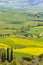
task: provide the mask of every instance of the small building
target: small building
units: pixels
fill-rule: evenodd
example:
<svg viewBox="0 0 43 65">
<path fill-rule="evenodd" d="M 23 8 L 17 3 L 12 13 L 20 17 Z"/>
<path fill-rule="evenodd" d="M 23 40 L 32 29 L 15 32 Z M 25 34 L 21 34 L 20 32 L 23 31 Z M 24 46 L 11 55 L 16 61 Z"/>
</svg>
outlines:
<svg viewBox="0 0 43 65">
<path fill-rule="evenodd" d="M 43 38 L 43 32 L 38 35 L 40 36 L 38 37 Z"/>
</svg>

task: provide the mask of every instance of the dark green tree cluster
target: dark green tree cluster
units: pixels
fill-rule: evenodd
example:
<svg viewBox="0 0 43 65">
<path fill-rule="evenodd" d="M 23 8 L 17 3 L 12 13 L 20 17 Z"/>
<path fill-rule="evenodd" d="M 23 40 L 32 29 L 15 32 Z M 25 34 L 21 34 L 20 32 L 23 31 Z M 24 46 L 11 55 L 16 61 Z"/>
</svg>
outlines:
<svg viewBox="0 0 43 65">
<path fill-rule="evenodd" d="M 5 62 L 6 59 L 8 62 L 12 62 L 13 58 L 13 49 L 11 47 L 11 51 L 8 47 L 6 51 L 4 49 L 2 52 L 2 57 L 1 55 L 2 62 Z M 6 53 L 7 53 L 7 54 L 6 55 Z"/>
</svg>

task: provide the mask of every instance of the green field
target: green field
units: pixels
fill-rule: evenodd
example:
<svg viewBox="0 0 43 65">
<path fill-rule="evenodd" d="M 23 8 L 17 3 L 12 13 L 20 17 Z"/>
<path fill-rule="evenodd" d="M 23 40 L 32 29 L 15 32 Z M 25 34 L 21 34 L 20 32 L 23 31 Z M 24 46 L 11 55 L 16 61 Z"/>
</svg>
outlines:
<svg viewBox="0 0 43 65">
<path fill-rule="evenodd" d="M 40 14 L 43 14 L 43 13 L 39 12 L 41 13 L 36 12 L 36 13 L 31 12 L 27 11 L 29 12 L 25 11 L 26 12 L 22 11 L 0 11 L 0 48 L 2 48 L 13 47 L 14 49 L 14 54 L 18 57 L 27 56 L 36 55 L 34 56 L 38 55 L 43 54 L 43 16 Z M 41 34 L 41 37 L 38 36 Z M 37 35 L 35 38 L 34 35 Z M 36 15 L 36 16 L 35 17 L 35 15 Z M 16 49 L 15 50 L 15 48 L 16 48 Z M 40 50 L 40 51 L 39 52 L 39 50 Z M 30 51 L 31 51 L 31 52 L 30 53 Z M 36 52 L 37 52 L 37 53 L 36 54 Z"/>
</svg>

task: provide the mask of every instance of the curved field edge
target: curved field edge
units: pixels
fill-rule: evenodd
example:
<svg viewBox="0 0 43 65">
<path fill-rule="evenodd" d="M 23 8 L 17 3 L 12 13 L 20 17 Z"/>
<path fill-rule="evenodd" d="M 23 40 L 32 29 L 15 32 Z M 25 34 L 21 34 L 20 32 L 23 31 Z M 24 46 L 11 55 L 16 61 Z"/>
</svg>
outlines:
<svg viewBox="0 0 43 65">
<path fill-rule="evenodd" d="M 14 47 L 19 48 L 33 47 L 41 47 L 42 49 L 43 45 L 43 39 L 37 38 L 38 39 L 35 38 L 31 39 L 33 38 L 27 39 L 18 38 L 14 37 L 16 38 L 6 38 L 2 39 L 4 38 L 0 39 L 0 43 L 3 43 L 11 47 L 16 48 Z"/>
<path fill-rule="evenodd" d="M 26 53 L 14 51 L 14 55 L 16 58 L 16 56 L 20 58 L 25 57 L 30 57 L 34 55 Z"/>
<path fill-rule="evenodd" d="M 32 39 L 28 39 L 16 38 L 3 38 L 5 39 L 0 39 L 0 44 L 1 48 L 13 47 L 15 52 L 16 52 L 23 54 L 21 53 L 26 54 L 30 55 L 28 54 L 32 55 L 30 54 L 34 55 L 38 55 L 43 54 L 43 42 L 42 40 L 43 40 L 43 39 L 39 39 L 40 38 L 36 39 L 34 39 L 30 38 Z M 15 48 L 16 46 L 16 50 Z M 39 40 L 40 40 L 40 41 L 39 42 Z M 41 41 L 42 41 L 42 42 L 41 42 Z"/>
<path fill-rule="evenodd" d="M 9 48 L 11 47 L 3 43 L 0 43 L 0 48 Z"/>
<path fill-rule="evenodd" d="M 35 55 L 39 56 L 37 55 L 43 54 L 43 48 L 24 48 L 22 49 L 17 49 L 14 51 L 19 52 L 30 54 Z"/>
</svg>

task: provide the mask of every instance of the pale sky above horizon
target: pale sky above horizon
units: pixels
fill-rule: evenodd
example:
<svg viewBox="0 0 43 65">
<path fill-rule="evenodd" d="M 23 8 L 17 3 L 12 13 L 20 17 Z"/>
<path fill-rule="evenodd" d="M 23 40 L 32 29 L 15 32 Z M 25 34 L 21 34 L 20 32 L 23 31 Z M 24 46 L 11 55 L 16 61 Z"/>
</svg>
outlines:
<svg viewBox="0 0 43 65">
<path fill-rule="evenodd" d="M 18 8 L 20 9 L 21 8 L 34 9 L 39 8 L 37 9 L 42 9 L 43 5 L 43 0 L 0 0 L 0 7 L 13 8 L 13 9 Z"/>
</svg>

